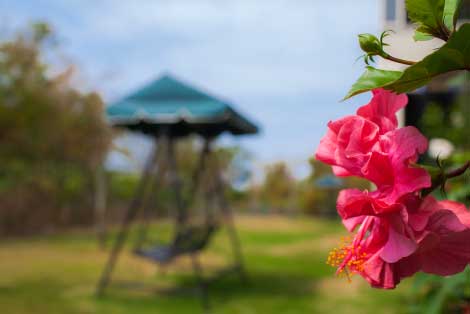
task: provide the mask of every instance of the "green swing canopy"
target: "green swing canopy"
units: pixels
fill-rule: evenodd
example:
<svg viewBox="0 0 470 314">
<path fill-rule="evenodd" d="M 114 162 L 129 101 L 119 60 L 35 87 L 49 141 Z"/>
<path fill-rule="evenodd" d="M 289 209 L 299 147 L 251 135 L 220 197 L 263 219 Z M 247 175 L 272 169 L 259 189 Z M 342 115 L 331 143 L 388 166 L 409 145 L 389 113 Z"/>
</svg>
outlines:
<svg viewBox="0 0 470 314">
<path fill-rule="evenodd" d="M 123 127 L 156 136 L 164 132 L 169 132 L 170 136 L 179 137 L 195 133 L 208 137 L 215 137 L 224 132 L 228 132 L 234 135 L 254 134 L 258 133 L 258 127 L 234 110 L 229 103 L 218 99 L 177 80 L 169 75 L 165 75 L 119 101 L 108 106 L 106 111 L 108 119 L 113 126 Z"/>
</svg>

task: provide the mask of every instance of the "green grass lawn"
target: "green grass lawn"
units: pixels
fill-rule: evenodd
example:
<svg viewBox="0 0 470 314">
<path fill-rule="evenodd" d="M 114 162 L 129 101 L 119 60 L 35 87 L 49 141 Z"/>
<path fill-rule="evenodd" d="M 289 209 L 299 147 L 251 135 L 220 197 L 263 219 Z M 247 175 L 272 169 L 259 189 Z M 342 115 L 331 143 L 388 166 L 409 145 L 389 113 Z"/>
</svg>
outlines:
<svg viewBox="0 0 470 314">
<path fill-rule="evenodd" d="M 188 257 L 183 257 L 164 269 L 132 255 L 128 249 L 124 251 L 119 261 L 111 284 L 105 297 L 97 299 L 94 295 L 95 285 L 107 256 L 106 252 L 98 248 L 92 232 L 79 231 L 57 236 L 51 236 L 25 240 L 10 240 L 0 244 L 0 313 L 16 314 L 43 313 L 52 314 L 97 313 L 130 314 L 161 313 L 203 313 Z M 243 248 L 249 283 L 242 283 L 236 275 L 229 275 L 211 283 L 210 292 L 213 313 L 336 313 L 358 314 L 379 313 L 402 313 L 405 292 L 409 289 L 407 281 L 394 291 L 383 291 L 370 288 L 360 277 L 354 277 L 352 283 L 334 276 L 334 270 L 324 262 L 328 252 L 340 239 L 344 232 L 339 222 L 271 216 L 241 217 L 237 221 Z M 200 255 L 206 275 L 210 275 L 228 265 L 231 257 L 226 233 L 224 229 L 218 232 L 209 249 Z M 156 226 L 152 235 L 159 234 Z"/>
</svg>

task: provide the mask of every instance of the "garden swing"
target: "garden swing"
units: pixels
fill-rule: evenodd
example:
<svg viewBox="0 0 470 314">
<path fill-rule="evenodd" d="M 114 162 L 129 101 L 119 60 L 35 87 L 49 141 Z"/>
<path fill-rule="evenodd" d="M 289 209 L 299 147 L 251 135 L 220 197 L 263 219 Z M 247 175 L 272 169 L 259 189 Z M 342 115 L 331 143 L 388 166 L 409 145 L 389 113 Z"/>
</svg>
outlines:
<svg viewBox="0 0 470 314">
<path fill-rule="evenodd" d="M 188 254 L 193 254 L 205 248 L 214 232 L 218 229 L 220 222 L 216 217 L 217 213 L 209 207 L 219 200 L 218 192 L 224 192 L 215 189 L 217 181 L 212 182 L 214 185 L 208 187 L 201 182 L 204 171 L 209 169 L 208 162 L 211 156 L 210 145 L 210 139 L 205 139 L 204 146 L 194 171 L 190 188 L 191 190 L 188 194 L 187 199 L 180 200 L 181 186 L 178 177 L 172 174 L 178 173 L 173 169 L 175 160 L 173 143 L 163 140 L 160 144 L 165 151 L 167 157 L 157 162 L 159 170 L 162 174 L 155 175 L 154 187 L 159 185 L 163 179 L 165 172 L 170 178 L 169 185 L 175 194 L 176 206 L 177 212 L 176 212 L 174 233 L 172 238 L 169 243 L 163 244 L 162 243 L 146 245 L 148 234 L 149 211 L 151 206 L 158 206 L 158 199 L 156 203 L 147 202 L 143 205 L 142 216 L 142 221 L 134 250 L 134 254 L 153 261 L 161 265 L 165 265 L 171 262 L 175 258 L 181 255 Z M 202 187 L 210 188 L 204 192 L 205 202 L 202 215 L 202 220 L 194 222 L 195 218 L 191 215 L 189 206 L 197 192 Z M 212 179 L 217 179 L 217 173 L 210 173 Z M 152 190 L 151 194 L 156 191 Z"/>
<path fill-rule="evenodd" d="M 224 224 L 228 233 L 234 257 L 234 269 L 243 277 L 243 264 L 241 250 L 230 208 L 224 197 L 224 187 L 219 162 L 216 154 L 212 152 L 212 143 L 217 136 L 226 131 L 234 135 L 254 134 L 258 132 L 257 127 L 236 112 L 226 103 L 199 91 L 169 76 L 164 76 L 107 108 L 107 116 L 113 126 L 123 127 L 150 135 L 154 140 L 154 148 L 145 166 L 134 196 L 125 215 L 97 287 L 97 294 L 102 295 L 109 284 L 115 264 L 127 238 L 131 224 L 141 215 L 141 224 L 136 245 L 133 251 L 137 256 L 162 265 L 170 264 L 177 256 L 190 255 L 193 270 L 199 282 L 204 304 L 208 305 L 206 281 L 202 278 L 202 267 L 196 255 L 208 245 L 213 234 Z M 166 244 L 148 244 L 149 214 L 152 206 L 158 206 L 158 199 L 154 203 L 150 200 L 161 185 L 168 185 L 173 194 L 175 209 L 175 226 L 172 239 Z M 182 184 L 177 167 L 175 141 L 193 134 L 199 135 L 204 142 L 185 198 Z M 194 197 L 202 189 L 204 202 L 201 219 L 197 220 L 191 217 L 191 206 L 195 202 Z"/>
</svg>

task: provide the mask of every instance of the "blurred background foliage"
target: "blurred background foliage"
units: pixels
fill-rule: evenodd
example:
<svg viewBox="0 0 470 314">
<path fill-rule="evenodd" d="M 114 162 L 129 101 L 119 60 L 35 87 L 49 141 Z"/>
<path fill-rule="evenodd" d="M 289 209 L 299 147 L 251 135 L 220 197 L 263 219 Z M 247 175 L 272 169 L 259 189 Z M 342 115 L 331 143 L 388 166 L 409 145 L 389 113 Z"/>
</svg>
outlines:
<svg viewBox="0 0 470 314">
<path fill-rule="evenodd" d="M 113 138 L 117 135 L 104 120 L 104 104 L 98 93 L 79 90 L 72 84 L 76 68 L 69 66 L 60 72 L 49 60 L 58 44 L 50 27 L 43 23 L 37 23 L 0 41 L 0 161 L 2 166 L 0 172 L 0 234 L 10 235 L 31 234 L 50 232 L 73 226 L 90 226 L 97 223 L 96 202 L 100 179 L 106 181 L 106 212 L 102 218 L 109 222 L 114 222 L 120 217 L 129 202 L 138 183 L 139 174 L 107 169 L 103 170 L 107 154 L 113 149 L 120 150 L 112 145 Z M 339 188 L 324 188 L 316 186 L 315 181 L 331 174 L 329 167 L 310 159 L 310 174 L 301 180 L 294 176 L 286 163 L 278 162 L 265 166 L 263 178 L 255 180 L 250 153 L 240 147 L 216 147 L 216 153 L 223 169 L 224 179 L 230 183 L 227 195 L 236 210 L 241 212 L 260 213 L 304 214 L 335 217 L 335 199 Z M 184 182 L 190 182 L 198 160 L 198 155 L 202 144 L 194 137 L 177 143 L 178 158 L 177 162 Z M 159 210 L 154 215 L 162 215 L 171 211 L 171 190 L 161 187 L 158 192 Z M 343 181 L 343 186 L 368 188 L 356 178 L 348 178 Z"/>
<path fill-rule="evenodd" d="M 434 101 L 427 105 L 420 120 L 418 127 L 425 136 L 430 139 L 431 144 L 436 139 L 442 139 L 448 142 L 451 149 L 449 156 L 445 155 L 441 156 L 439 151 L 437 156 L 428 156 L 427 163 L 436 164 L 435 158 L 441 159 L 444 167 L 448 169 L 455 168 L 463 165 L 466 161 L 470 160 L 470 139 L 468 131 L 470 127 L 470 74 L 466 72 L 456 75 L 449 76 L 446 81 L 448 88 L 452 91 L 453 96 L 450 103 L 444 102 Z M 446 198 L 464 203 L 470 207 L 470 175 L 468 171 L 463 175 L 448 181 L 446 184 L 445 194 L 438 190 L 433 194 L 438 198 Z"/>
<path fill-rule="evenodd" d="M 468 130 L 470 126 L 470 77 L 468 73 L 462 73 L 456 76 L 450 76 L 447 81 L 454 94 L 453 101 L 445 105 L 438 101 L 431 102 L 423 112 L 418 127 L 429 140 L 442 139 L 450 144 L 452 154 L 448 156 L 427 156 L 425 162 L 436 165 L 436 158 L 441 159 L 444 168 L 449 169 L 461 166 L 470 159 L 470 139 Z M 442 277 L 421 273 L 414 277 L 408 300 L 410 314 L 437 314 L 442 313 L 451 314 L 470 313 L 470 272 L 468 268 L 462 273 L 448 277 Z M 438 190 L 433 193 L 436 198 L 458 201 L 470 206 L 470 175 L 468 171 L 463 175 L 447 181 L 444 191 Z"/>
<path fill-rule="evenodd" d="M 40 23 L 0 43 L 0 208 L 0 233 L 33 233 L 64 225 L 89 223 L 91 216 L 93 189 L 93 173 L 102 163 L 107 153 L 112 137 L 112 132 L 103 119 L 103 102 L 98 94 L 79 91 L 70 84 L 73 67 L 51 76 L 52 69 L 45 62 L 45 54 L 51 50 L 52 33 L 47 25 Z"/>
</svg>

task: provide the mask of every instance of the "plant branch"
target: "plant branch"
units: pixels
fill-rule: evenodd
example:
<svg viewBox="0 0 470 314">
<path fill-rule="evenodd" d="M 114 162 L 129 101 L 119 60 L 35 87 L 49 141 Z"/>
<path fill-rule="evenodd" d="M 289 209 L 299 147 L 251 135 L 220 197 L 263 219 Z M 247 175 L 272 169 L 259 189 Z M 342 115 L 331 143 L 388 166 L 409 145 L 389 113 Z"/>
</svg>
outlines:
<svg viewBox="0 0 470 314">
<path fill-rule="evenodd" d="M 441 36 L 438 37 L 447 42 L 449 39 L 451 35 L 451 29 L 450 31 L 444 23 L 440 23 L 440 30 Z"/>
<path fill-rule="evenodd" d="M 432 179 L 432 184 L 429 188 L 423 189 L 421 193 L 422 197 L 424 197 L 434 191 L 438 187 L 440 186 L 442 191 L 444 191 L 445 184 L 448 179 L 454 178 L 459 176 L 465 173 L 467 169 L 470 169 L 470 161 L 467 161 L 465 164 L 458 168 L 446 173 L 443 170 L 438 160 L 439 169 L 431 168 L 427 170 L 430 174 Z"/>
<path fill-rule="evenodd" d="M 464 165 L 450 172 L 445 174 L 446 178 L 448 179 L 456 177 L 461 175 L 465 173 L 466 170 L 470 168 L 470 161 L 467 161 Z"/>
<path fill-rule="evenodd" d="M 388 54 L 383 54 L 382 57 L 386 59 L 394 62 L 403 64 L 408 65 L 413 65 L 417 63 L 417 62 L 406 60 L 394 57 Z"/>
</svg>

